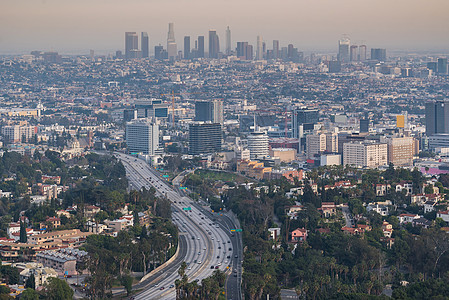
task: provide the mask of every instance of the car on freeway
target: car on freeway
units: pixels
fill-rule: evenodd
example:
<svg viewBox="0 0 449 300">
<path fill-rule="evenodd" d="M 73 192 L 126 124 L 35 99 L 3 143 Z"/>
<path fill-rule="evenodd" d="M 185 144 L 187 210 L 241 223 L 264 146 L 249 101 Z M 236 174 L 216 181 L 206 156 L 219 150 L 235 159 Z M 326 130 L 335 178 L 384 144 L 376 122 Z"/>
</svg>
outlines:
<svg viewBox="0 0 449 300">
<path fill-rule="evenodd" d="M 201 264 L 202 262 L 203 261 L 198 261 L 198 264 Z"/>
<path fill-rule="evenodd" d="M 238 258 L 238 255 L 233 256 L 236 258 Z"/>
<path fill-rule="evenodd" d="M 174 288 L 174 285 L 172 284 L 168 287 L 170 288 Z"/>
<path fill-rule="evenodd" d="M 160 290 L 164 290 L 164 287 L 161 287 Z"/>
<path fill-rule="evenodd" d="M 211 269 L 214 269 L 214 266 L 212 264 Z"/>
<path fill-rule="evenodd" d="M 227 249 L 230 251 L 232 251 L 232 248 Z"/>
</svg>

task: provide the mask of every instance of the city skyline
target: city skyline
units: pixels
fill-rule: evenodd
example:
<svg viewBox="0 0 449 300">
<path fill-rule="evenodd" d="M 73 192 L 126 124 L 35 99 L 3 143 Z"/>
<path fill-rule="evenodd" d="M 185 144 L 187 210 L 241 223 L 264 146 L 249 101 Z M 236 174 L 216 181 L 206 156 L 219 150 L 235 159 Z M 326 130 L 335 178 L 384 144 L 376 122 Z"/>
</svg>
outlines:
<svg viewBox="0 0 449 300">
<path fill-rule="evenodd" d="M 235 49 L 237 41 L 247 41 L 255 46 L 258 35 L 271 44 L 271 40 L 279 40 L 281 44 L 292 43 L 300 49 L 306 51 L 338 51 L 337 41 L 346 33 L 354 43 L 395 50 L 411 50 L 437 52 L 447 52 L 449 48 L 449 40 L 442 38 L 449 35 L 449 19 L 445 17 L 449 7 L 448 1 L 438 0 L 427 1 L 425 6 L 417 0 L 408 1 L 402 0 L 391 2 L 384 0 L 378 0 L 375 7 L 352 0 L 344 0 L 332 2 L 321 0 L 310 3 L 303 1 L 285 1 L 284 5 L 271 6 L 267 11 L 254 10 L 253 1 L 239 2 L 232 0 L 218 10 L 209 8 L 204 0 L 196 0 L 185 3 L 178 1 L 168 4 L 158 0 L 150 4 L 140 0 L 123 3 L 119 1 L 98 1 L 93 4 L 89 2 L 88 11 L 82 4 L 85 0 L 75 3 L 60 3 L 54 0 L 36 1 L 25 0 L 18 3 L 9 0 L 2 4 L 3 8 L 0 12 L 0 54 L 17 54 L 28 53 L 32 50 L 53 50 L 69 54 L 82 54 L 93 48 L 98 53 L 104 54 L 123 49 L 122 31 L 148 32 L 150 40 L 150 50 L 159 43 L 165 44 L 168 23 L 176 23 L 175 39 L 179 41 L 185 36 L 208 35 L 209 29 L 215 29 L 220 40 L 226 41 L 226 29 L 228 25 L 232 32 L 232 44 L 230 48 Z M 220 51 L 225 52 L 225 42 L 220 44 Z M 172 9 L 176 3 L 176 12 Z"/>
</svg>

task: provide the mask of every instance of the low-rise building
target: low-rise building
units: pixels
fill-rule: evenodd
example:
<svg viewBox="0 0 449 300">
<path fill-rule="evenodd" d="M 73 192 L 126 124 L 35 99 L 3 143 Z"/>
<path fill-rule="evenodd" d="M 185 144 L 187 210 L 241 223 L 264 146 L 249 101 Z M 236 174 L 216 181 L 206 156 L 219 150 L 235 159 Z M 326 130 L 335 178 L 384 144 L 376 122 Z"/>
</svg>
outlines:
<svg viewBox="0 0 449 300">
<path fill-rule="evenodd" d="M 291 239 L 292 243 L 302 243 L 302 242 L 306 241 L 308 234 L 307 235 L 307 230 L 303 228 L 298 228 L 294 230 L 293 230 L 291 234 Z"/>
</svg>

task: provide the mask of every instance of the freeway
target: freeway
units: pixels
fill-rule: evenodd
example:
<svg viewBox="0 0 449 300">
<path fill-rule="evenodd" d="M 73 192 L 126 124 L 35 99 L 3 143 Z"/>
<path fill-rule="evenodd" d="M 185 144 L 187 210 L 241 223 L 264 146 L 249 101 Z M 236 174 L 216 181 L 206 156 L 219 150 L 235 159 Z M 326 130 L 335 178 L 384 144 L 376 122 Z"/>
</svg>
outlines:
<svg viewBox="0 0 449 300">
<path fill-rule="evenodd" d="M 232 271 L 232 275 L 228 276 L 226 282 L 226 291 L 227 299 L 242 299 L 241 291 L 242 259 L 233 259 L 231 267 Z M 212 219 L 216 218 L 216 223 L 226 231 L 238 228 L 235 223 L 233 215 L 228 213 L 213 213 L 205 202 L 203 206 L 197 203 L 193 203 L 194 206 L 203 211 L 203 213 Z M 231 232 L 231 241 L 234 252 L 238 257 L 243 258 L 243 254 L 242 237 L 240 232 Z M 172 184 L 178 190 L 181 195 L 185 195 L 184 190 L 179 189 L 184 178 L 188 174 L 193 172 L 193 170 L 186 170 L 173 179 Z"/>
<path fill-rule="evenodd" d="M 136 189 L 155 187 L 159 196 L 167 197 L 172 203 L 172 222 L 178 226 L 180 238 L 180 249 L 178 258 L 165 268 L 139 284 L 136 288 L 142 288 L 143 292 L 137 295 L 134 299 L 175 299 L 174 281 L 179 278 L 177 271 L 183 260 L 188 264 L 186 273 L 190 280 L 201 280 L 209 276 L 217 269 L 230 273 L 235 274 L 237 279 L 241 278 L 241 268 L 236 267 L 241 263 L 241 247 L 235 248 L 239 244 L 234 241 L 235 237 L 231 238 L 231 234 L 228 223 L 227 227 L 220 223 L 215 223 L 215 219 L 211 213 L 184 195 L 179 189 L 176 191 L 142 160 L 125 154 L 117 152 L 113 154 L 123 162 L 131 185 Z M 239 292 L 240 285 L 231 287 L 227 299 L 240 299 Z M 189 208 L 191 210 L 183 210 Z M 238 280 L 231 280 L 233 282 Z"/>
</svg>

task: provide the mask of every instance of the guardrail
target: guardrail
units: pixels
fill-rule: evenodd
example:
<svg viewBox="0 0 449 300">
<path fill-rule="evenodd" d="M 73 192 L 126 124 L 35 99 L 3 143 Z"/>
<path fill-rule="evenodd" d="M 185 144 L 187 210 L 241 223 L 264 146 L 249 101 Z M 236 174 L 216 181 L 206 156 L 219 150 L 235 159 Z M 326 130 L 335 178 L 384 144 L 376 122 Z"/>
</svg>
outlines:
<svg viewBox="0 0 449 300">
<path fill-rule="evenodd" d="M 148 273 L 144 276 L 142 278 L 139 282 L 140 283 L 144 281 L 159 271 L 165 267 L 169 264 L 173 262 L 178 256 L 179 254 L 180 242 L 178 239 L 178 244 L 177 249 L 174 255 L 168 260 L 164 263 Z"/>
</svg>

